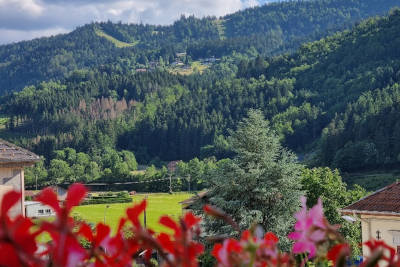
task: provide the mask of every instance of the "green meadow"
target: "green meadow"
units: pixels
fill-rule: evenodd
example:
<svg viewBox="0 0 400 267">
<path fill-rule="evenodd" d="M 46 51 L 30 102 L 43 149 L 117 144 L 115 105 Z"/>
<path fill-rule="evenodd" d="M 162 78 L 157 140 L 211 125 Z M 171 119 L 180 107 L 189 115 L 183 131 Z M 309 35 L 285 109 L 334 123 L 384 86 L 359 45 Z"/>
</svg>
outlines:
<svg viewBox="0 0 400 267">
<path fill-rule="evenodd" d="M 95 34 L 106 39 L 111 42 L 118 48 L 130 47 L 135 46 L 138 42 L 131 43 L 127 43 L 119 40 L 110 35 L 99 29 L 95 29 Z"/>
<path fill-rule="evenodd" d="M 184 193 L 166 194 L 168 193 L 152 193 L 150 194 L 138 194 L 133 197 L 133 203 L 109 204 L 102 204 L 79 206 L 73 209 L 73 213 L 79 216 L 86 221 L 90 223 L 96 223 L 105 221 L 112 229 L 114 231 L 117 229 L 119 220 L 125 213 L 126 209 L 134 204 L 138 204 L 147 196 L 148 205 L 146 210 L 147 226 L 157 232 L 164 231 L 167 229 L 157 223 L 161 215 L 168 215 L 176 219 L 182 215 L 182 209 L 179 202 L 189 198 L 193 195 L 192 194 Z M 143 222 L 143 215 L 142 220 Z"/>
</svg>

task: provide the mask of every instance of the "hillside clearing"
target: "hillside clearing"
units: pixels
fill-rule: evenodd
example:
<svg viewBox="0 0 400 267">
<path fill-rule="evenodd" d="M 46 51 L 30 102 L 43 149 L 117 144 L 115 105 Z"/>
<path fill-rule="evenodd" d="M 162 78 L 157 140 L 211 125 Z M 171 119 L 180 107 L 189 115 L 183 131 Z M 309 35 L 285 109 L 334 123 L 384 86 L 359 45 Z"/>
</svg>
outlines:
<svg viewBox="0 0 400 267">
<path fill-rule="evenodd" d="M 195 73 L 201 73 L 206 69 L 210 66 L 208 66 L 203 64 L 199 61 L 195 61 L 191 63 L 190 68 L 174 67 L 169 68 L 168 70 L 170 73 L 184 75 L 189 75 Z"/>
<path fill-rule="evenodd" d="M 115 38 L 110 35 L 109 35 L 103 31 L 99 29 L 95 29 L 95 34 L 106 39 L 111 42 L 118 48 L 122 48 L 135 46 L 138 42 L 131 43 L 127 43 L 119 40 Z"/>
</svg>

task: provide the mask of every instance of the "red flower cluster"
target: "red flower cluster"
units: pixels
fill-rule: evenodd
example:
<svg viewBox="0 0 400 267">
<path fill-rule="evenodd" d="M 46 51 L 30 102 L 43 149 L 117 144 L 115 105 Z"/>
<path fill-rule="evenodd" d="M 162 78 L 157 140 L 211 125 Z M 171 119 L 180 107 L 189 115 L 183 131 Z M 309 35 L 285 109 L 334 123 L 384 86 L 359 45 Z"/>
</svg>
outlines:
<svg viewBox="0 0 400 267">
<path fill-rule="evenodd" d="M 31 231 L 33 224 L 30 220 L 22 216 L 18 216 L 15 218 L 10 218 L 8 215 L 8 211 L 20 200 L 21 196 L 18 192 L 9 192 L 3 196 L 3 200 L 1 203 L 1 208 L 0 219 L 1 223 L 0 228 L 0 266 L 20 266 L 24 265 L 31 266 L 40 266 L 42 261 L 34 256 L 34 255 L 38 248 L 35 239 L 39 233 L 38 231 L 34 232 Z"/>
<path fill-rule="evenodd" d="M 51 222 L 45 221 L 35 225 L 29 218 L 21 216 L 9 217 L 9 211 L 21 198 L 19 193 L 9 192 L 2 198 L 0 214 L 0 266 L 30 266 L 34 267 L 55 266 L 91 266 L 95 267 L 116 266 L 121 267 L 132 266 L 134 262 L 140 262 L 147 266 L 153 266 L 151 259 L 155 252 L 161 260 L 161 266 L 170 267 L 198 267 L 198 258 L 205 248 L 197 240 L 200 235 L 200 219 L 189 212 L 177 222 L 166 216 L 161 217 L 159 223 L 172 230 L 172 233 L 163 233 L 157 234 L 141 225 L 139 218 L 146 208 L 146 201 L 127 209 L 126 217 L 121 218 L 116 235 L 111 235 L 110 226 L 100 223 L 93 229 L 84 222 L 76 222 L 71 216 L 71 209 L 82 201 L 88 191 L 83 185 L 75 184 L 70 187 L 65 203 L 60 207 L 55 193 L 49 188 L 43 190 L 36 200 L 53 208 L 57 215 L 55 220 Z M 303 207 L 295 216 L 297 220 L 295 231 L 289 235 L 295 242 L 291 253 L 282 253 L 278 247 L 279 238 L 270 231 L 264 235 L 258 226 L 242 232 L 240 240 L 229 238 L 215 245 L 212 253 L 220 267 L 249 266 L 263 267 L 268 266 L 279 266 L 286 267 L 302 265 L 311 260 L 314 265 L 346 266 L 346 260 L 350 254 L 350 247 L 337 232 L 337 227 L 329 224 L 324 216 L 321 202 L 308 211 L 305 205 L 305 199 L 302 199 Z M 361 266 L 377 266 L 378 263 L 387 266 L 400 266 L 400 262 L 393 248 L 381 241 L 372 240 L 364 243 L 372 255 L 363 262 Z M 204 209 L 207 214 L 224 220 L 240 233 L 238 225 L 225 212 L 207 205 Z M 37 243 L 37 236 L 47 232 L 51 237 L 51 241 L 45 244 Z M 295 255 L 300 253 L 301 257 Z"/>
<path fill-rule="evenodd" d="M 240 240 L 231 239 L 227 239 L 221 244 L 216 244 L 211 254 L 218 260 L 218 266 L 224 267 L 231 266 L 244 266 L 242 265 L 251 266 L 292 266 L 294 262 L 292 257 L 286 253 L 282 253 L 278 250 L 277 245 L 279 240 L 276 235 L 270 232 L 266 233 L 262 239 L 258 237 L 252 232 L 248 230 L 243 232 Z"/>
</svg>

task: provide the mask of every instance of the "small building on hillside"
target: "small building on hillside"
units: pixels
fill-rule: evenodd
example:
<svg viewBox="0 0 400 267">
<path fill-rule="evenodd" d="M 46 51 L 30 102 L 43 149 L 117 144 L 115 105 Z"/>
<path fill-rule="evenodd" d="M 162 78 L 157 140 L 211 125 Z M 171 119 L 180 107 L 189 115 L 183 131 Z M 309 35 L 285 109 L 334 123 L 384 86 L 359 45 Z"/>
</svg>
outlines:
<svg viewBox="0 0 400 267">
<path fill-rule="evenodd" d="M 37 201 L 25 201 L 25 216 L 28 217 L 33 218 L 46 217 L 50 217 L 55 215 L 55 213 L 51 207 L 44 205 Z"/>
<path fill-rule="evenodd" d="M 185 52 L 179 52 L 181 53 L 176 53 L 176 57 L 184 57 L 188 54 Z"/>
<path fill-rule="evenodd" d="M 10 215 L 13 216 L 20 214 L 24 215 L 25 208 L 24 207 L 24 167 L 32 166 L 32 165 L 40 160 L 39 156 L 29 151 L 14 145 L 10 143 L 0 139 L 0 204 L 4 194 L 5 194 L 9 191 L 14 190 L 20 192 L 22 196 L 22 200 L 15 206 L 10 210 Z"/>
<path fill-rule="evenodd" d="M 369 195 L 341 210 L 341 213 L 361 222 L 362 234 L 362 243 L 371 239 L 382 240 L 397 250 L 397 253 L 400 254 L 400 182 L 396 182 Z M 363 255 L 368 256 L 370 251 L 363 245 Z"/>
</svg>

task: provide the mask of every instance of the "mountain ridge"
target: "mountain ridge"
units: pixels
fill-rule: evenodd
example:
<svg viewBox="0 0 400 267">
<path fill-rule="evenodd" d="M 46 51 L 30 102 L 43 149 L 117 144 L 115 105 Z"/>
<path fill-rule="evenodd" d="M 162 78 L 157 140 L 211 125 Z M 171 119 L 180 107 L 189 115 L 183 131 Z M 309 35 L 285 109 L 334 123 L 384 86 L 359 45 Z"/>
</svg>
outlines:
<svg viewBox="0 0 400 267">
<path fill-rule="evenodd" d="M 292 1 L 275 3 L 247 9 L 222 17 L 223 27 L 214 24 L 216 17 L 207 17 L 199 20 L 193 17 L 183 17 L 169 26 L 113 23 L 109 22 L 89 24 L 79 27 L 71 33 L 65 34 L 7 45 L 0 46 L 0 93 L 7 91 L 19 90 L 28 85 L 35 85 L 42 81 L 57 80 L 66 77 L 75 69 L 92 68 L 118 60 L 128 61 L 129 67 L 135 68 L 144 62 L 158 60 L 159 56 L 168 62 L 174 53 L 188 50 L 193 58 L 230 55 L 233 51 L 244 53 L 252 47 L 260 54 L 273 55 L 295 50 L 302 42 L 316 40 L 330 32 L 347 28 L 354 23 L 368 16 L 383 14 L 399 2 L 395 0 L 389 0 L 384 2 L 373 0 L 362 1 L 358 0 L 315 0 L 313 1 Z M 125 43 L 136 43 L 133 47 L 117 48 L 106 42 L 93 32 L 96 27 L 115 39 Z M 224 41 L 220 37 L 222 27 L 224 31 Z"/>
<path fill-rule="evenodd" d="M 244 53 L 235 53 L 219 58 L 203 59 L 205 69 L 194 71 L 189 75 L 176 74 L 172 65 L 160 55 L 158 65 L 153 68 L 132 69 L 127 56 L 131 49 L 146 49 L 146 43 L 138 44 L 132 48 L 117 49 L 113 43 L 99 36 L 113 49 L 121 51 L 120 57 L 94 68 L 76 69 L 68 76 L 57 81 L 49 81 L 26 87 L 21 91 L 8 94 L 0 98 L 0 112 L 6 121 L 0 135 L 45 157 L 45 167 L 64 150 L 74 149 L 78 152 L 86 153 L 99 165 L 106 166 L 101 159 L 114 155 L 116 160 L 121 157 L 116 151 L 133 151 L 139 163 L 160 165 L 163 161 L 189 160 L 195 157 L 224 159 L 233 155 L 225 138 L 250 109 L 260 109 L 286 146 L 295 152 L 314 156 L 306 158 L 305 163 L 311 166 L 330 166 L 346 171 L 355 171 L 379 168 L 395 168 L 400 166 L 400 110 L 400 50 L 400 9 L 393 8 L 386 16 L 368 18 L 351 28 L 312 42 L 302 44 L 295 52 L 272 56 L 265 56 L 250 48 Z M 179 31 L 175 36 L 195 36 L 197 40 L 207 38 L 207 27 L 211 25 L 208 20 L 195 27 L 195 18 L 184 18 L 176 28 L 169 28 Z M 174 50 L 164 49 L 166 54 L 173 54 L 172 62 L 186 67 L 201 62 L 186 55 L 176 55 Z M 104 24 L 102 29 L 108 34 L 114 29 L 121 34 L 119 39 L 128 42 L 131 35 L 124 36 L 125 25 Z M 183 34 L 178 29 L 190 29 L 191 33 Z M 148 37 L 155 33 L 152 28 L 147 28 Z M 191 27 L 182 27 L 187 22 Z M 111 173 L 106 179 L 112 179 Z"/>
</svg>

